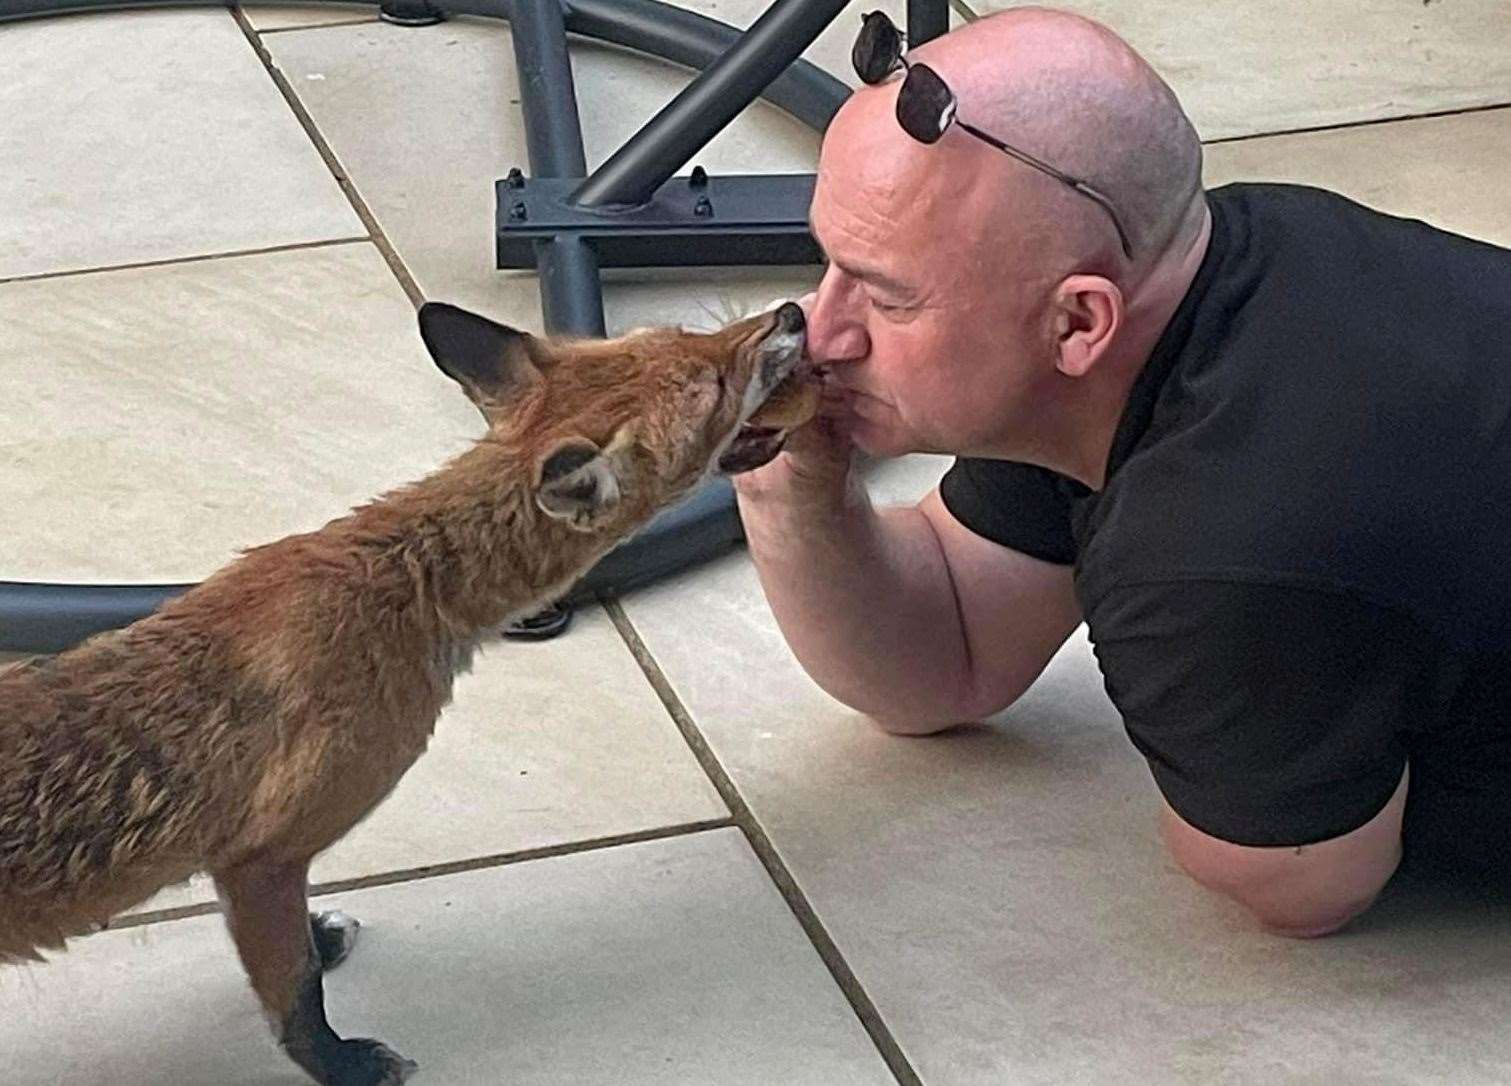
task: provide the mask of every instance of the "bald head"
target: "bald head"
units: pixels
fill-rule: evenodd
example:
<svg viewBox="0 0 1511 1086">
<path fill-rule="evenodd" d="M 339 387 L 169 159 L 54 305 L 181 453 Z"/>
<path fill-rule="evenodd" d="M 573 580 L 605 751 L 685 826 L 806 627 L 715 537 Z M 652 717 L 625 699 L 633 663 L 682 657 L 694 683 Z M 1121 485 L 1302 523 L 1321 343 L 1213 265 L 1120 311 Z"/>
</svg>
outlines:
<svg viewBox="0 0 1511 1086">
<path fill-rule="evenodd" d="M 1071 13 L 1036 7 L 1012 9 L 962 27 L 911 52 L 908 59 L 925 62 L 942 76 L 958 98 L 960 119 L 1092 185 L 1111 201 L 1128 235 L 1136 267 L 1147 266 L 1200 227 L 1201 153 L 1199 139 L 1170 88 L 1128 45 L 1101 24 Z M 950 180 L 966 174 L 975 182 L 977 211 L 1016 224 L 1025 247 L 1072 264 L 1110 259 L 1120 250 L 1105 212 L 1087 197 L 977 141 L 963 131 L 951 131 L 934 147 L 914 143 L 898 126 L 893 113 L 900 79 L 852 95 L 836 118 L 825 141 L 825 169 L 851 175 L 850 183 L 885 184 L 881 175 L 892 170 L 898 183 L 915 191 L 960 187 Z M 941 206 L 960 206 L 960 193 L 942 195 Z"/>
</svg>

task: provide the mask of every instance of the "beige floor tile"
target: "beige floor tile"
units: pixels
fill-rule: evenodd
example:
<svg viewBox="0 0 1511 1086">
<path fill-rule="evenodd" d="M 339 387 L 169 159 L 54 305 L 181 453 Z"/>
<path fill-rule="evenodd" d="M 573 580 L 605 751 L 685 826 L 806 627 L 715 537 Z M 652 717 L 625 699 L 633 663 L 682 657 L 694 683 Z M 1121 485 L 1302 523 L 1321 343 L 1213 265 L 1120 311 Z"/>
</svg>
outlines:
<svg viewBox="0 0 1511 1086">
<path fill-rule="evenodd" d="M 921 499 L 933 488 L 953 461 L 951 457 L 917 454 L 894 459 L 872 461 L 863 465 L 862 470 L 870 493 L 874 501 L 880 504 L 911 504 Z"/>
<path fill-rule="evenodd" d="M 1511 160 L 1511 112 L 1510 108 L 1450 116 L 1399 121 L 1330 131 L 1260 138 L 1206 148 L 1205 178 L 1209 187 L 1237 180 L 1290 181 L 1332 189 L 1387 213 L 1423 219 L 1437 226 L 1504 246 L 1511 246 L 1511 211 L 1501 181 Z"/>
<path fill-rule="evenodd" d="M 197 581 L 246 546 L 319 526 L 374 495 L 432 470 L 481 432 L 481 420 L 463 395 L 434 368 L 418 336 L 412 307 L 374 247 L 363 243 L 0 285 L 0 402 L 0 508 L 27 510 L 27 516 L 0 534 L 0 567 L 11 580 Z"/>
<path fill-rule="evenodd" d="M 1498 1024 L 1511 1009 L 1507 915 L 1439 895 L 1395 889 L 1354 932 L 1334 939 L 1302 944 L 1259 935 L 1235 907 L 1212 899 L 1175 871 L 1156 842 L 1154 789 L 1105 695 L 1084 633 L 1074 637 L 1027 696 L 993 723 L 919 741 L 888 737 L 822 694 L 799 670 L 770 615 L 747 557 L 740 554 L 625 599 L 628 614 L 926 1083 L 1210 1082 L 1496 1082 L 1511 1074 L 1511 1044 Z M 938 467 L 925 464 L 881 489 L 893 498 L 913 497 Z"/>
<path fill-rule="evenodd" d="M 233 19 L 226 11 L 140 11 L 28 21 L 6 26 L 0 37 L 0 117 L 0 238 L 0 278 L 169 259 L 366 235 L 360 222 Z"/>
<path fill-rule="evenodd" d="M 685 1084 L 828 1086 L 893 1082 L 854 1015 L 738 832 L 726 830 L 343 894 L 319 902 L 351 911 L 366 925 L 352 958 L 325 981 L 332 1024 L 347 1035 L 381 1037 L 422 1066 L 419 1081 L 449 1084 Z M 0 974 L 7 1013 L 0 1021 L 0 1052 L 7 1055 L 6 1081 L 17 1086 L 154 1086 L 169 1082 L 236 1086 L 303 1083 L 268 1038 L 216 916 L 92 936 L 50 965 Z"/>
<path fill-rule="evenodd" d="M 512 49 L 507 29 L 481 20 L 459 20 L 416 30 L 377 24 L 271 35 L 265 42 L 427 297 L 449 300 L 528 327 L 540 327 L 538 288 L 533 273 L 498 272 L 493 265 L 494 182 L 515 165 L 527 166 Z M 610 273 L 605 306 L 610 333 L 646 323 L 684 323 L 704 328 L 779 296 L 802 292 L 816 279 L 816 269 L 734 269 L 678 273 Z M 680 87 L 687 76 L 675 68 L 586 43 L 576 49 L 574 64 L 591 167 L 602 159 Z M 698 160 L 711 170 L 798 171 L 813 168 L 818 137 L 773 107 L 759 106 L 715 140 Z"/>
<path fill-rule="evenodd" d="M 301 29 L 362 20 L 377 20 L 379 7 L 375 4 L 329 4 L 294 6 L 253 4 L 241 7 L 249 24 L 259 32 Z"/>
<path fill-rule="evenodd" d="M 443 713 L 430 747 L 392 794 L 368 819 L 316 861 L 311 878 L 318 884 L 727 817 L 729 813 L 607 617 L 597 606 L 579 613 L 568 636 L 543 644 L 491 641 L 478 656 L 473 672 L 458 679 L 453 705 Z M 212 883 L 198 875 L 187 884 L 167 889 L 134 911 L 141 912 L 215 900 Z"/>
<path fill-rule="evenodd" d="M 1057 5 L 1103 21 L 1144 55 L 1174 88 L 1205 140 L 1505 103 L 1511 98 L 1511 50 L 1506 49 L 1511 17 L 1504 0 L 1456 0 L 1446 3 L 1415 0 L 1350 0 L 1346 3 L 1318 3 L 1311 0 L 1271 0 L 1259 4 L 1233 0 L 1178 0 L 1155 4 L 1134 0 L 1065 0 Z M 979 0 L 972 5 L 982 13 L 1015 5 L 1004 0 Z"/>
</svg>

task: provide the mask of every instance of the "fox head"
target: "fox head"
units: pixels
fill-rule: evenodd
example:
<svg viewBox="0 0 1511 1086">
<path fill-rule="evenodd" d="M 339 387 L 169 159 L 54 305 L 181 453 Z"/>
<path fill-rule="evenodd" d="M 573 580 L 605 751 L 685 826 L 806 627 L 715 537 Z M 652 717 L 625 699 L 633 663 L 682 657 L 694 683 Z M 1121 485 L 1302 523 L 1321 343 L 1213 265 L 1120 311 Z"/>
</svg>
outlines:
<svg viewBox="0 0 1511 1086">
<path fill-rule="evenodd" d="M 801 362 L 805 340 L 803 311 L 792 302 L 708 334 L 665 328 L 640 329 L 610 340 L 540 338 L 447 304 L 427 303 L 419 311 L 420 333 L 437 366 L 460 386 L 488 421 L 488 439 L 509 450 L 527 472 L 534 502 L 545 514 L 585 531 L 636 520 L 684 495 L 710 473 L 748 470 L 772 459 L 781 448 L 781 435 L 744 425 Z"/>
</svg>

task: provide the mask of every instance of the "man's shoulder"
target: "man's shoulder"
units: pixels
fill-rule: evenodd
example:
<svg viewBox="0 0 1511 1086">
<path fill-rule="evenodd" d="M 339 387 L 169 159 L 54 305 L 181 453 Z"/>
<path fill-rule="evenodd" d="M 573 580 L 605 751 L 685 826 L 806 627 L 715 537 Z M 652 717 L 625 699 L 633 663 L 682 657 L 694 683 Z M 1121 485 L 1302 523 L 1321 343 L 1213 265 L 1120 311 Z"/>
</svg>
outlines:
<svg viewBox="0 0 1511 1086">
<path fill-rule="evenodd" d="M 1373 211 L 1334 193 L 1298 185 L 1244 184 L 1215 189 L 1211 199 L 1228 249 L 1192 323 L 1192 331 L 1150 409 L 1148 425 L 1101 495 L 1078 511 L 1082 588 L 1090 596 L 1138 578 L 1254 577 L 1336 587 L 1410 606 L 1417 613 L 1445 614 L 1466 598 L 1460 580 L 1444 563 L 1487 529 L 1486 507 L 1511 508 L 1511 441 L 1501 440 L 1504 404 L 1511 404 L 1511 365 L 1486 365 L 1497 358 L 1511 363 L 1511 290 L 1486 298 L 1484 288 L 1511 280 L 1511 254 Z M 1493 262 L 1504 281 L 1480 274 Z"/>
</svg>

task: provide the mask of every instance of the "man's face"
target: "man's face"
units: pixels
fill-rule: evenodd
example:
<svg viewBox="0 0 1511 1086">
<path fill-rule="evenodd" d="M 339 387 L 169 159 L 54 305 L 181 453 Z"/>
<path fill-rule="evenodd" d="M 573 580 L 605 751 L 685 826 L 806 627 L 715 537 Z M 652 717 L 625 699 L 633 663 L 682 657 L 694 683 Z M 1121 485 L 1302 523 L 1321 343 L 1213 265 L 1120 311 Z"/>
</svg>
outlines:
<svg viewBox="0 0 1511 1086">
<path fill-rule="evenodd" d="M 1031 362 L 1044 356 L 1042 283 L 1014 260 L 1011 224 L 1002 221 L 1001 194 L 984 190 L 993 181 L 960 174 L 962 156 L 941 146 L 923 147 L 887 131 L 881 139 L 851 136 L 862 122 L 857 120 L 826 140 L 811 215 L 811 228 L 830 261 L 808 316 L 809 351 L 815 361 L 829 367 L 832 382 L 846 399 L 839 422 L 861 449 L 878 456 L 915 451 L 966 454 L 1004 453 L 1016 443 L 1015 433 L 1028 421 L 1042 367 Z"/>
</svg>

